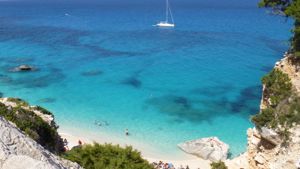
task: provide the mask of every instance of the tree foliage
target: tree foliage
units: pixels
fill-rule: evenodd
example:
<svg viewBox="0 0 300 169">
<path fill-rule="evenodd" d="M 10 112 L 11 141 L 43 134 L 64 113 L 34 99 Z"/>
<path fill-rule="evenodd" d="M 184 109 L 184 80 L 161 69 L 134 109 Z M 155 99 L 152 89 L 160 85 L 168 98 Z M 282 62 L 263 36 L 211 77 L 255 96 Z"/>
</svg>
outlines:
<svg viewBox="0 0 300 169">
<path fill-rule="evenodd" d="M 223 161 L 218 161 L 220 162 L 213 162 L 209 165 L 211 165 L 211 169 L 228 169 L 228 168 Z"/>
<path fill-rule="evenodd" d="M 256 126 L 257 127 L 261 128 L 262 127 L 270 125 L 268 126 L 274 126 L 274 125 L 270 123 L 274 120 L 275 120 L 275 116 L 274 109 L 270 108 L 265 108 L 267 109 L 263 109 L 259 114 L 255 115 L 252 117 L 252 121 Z"/>
<path fill-rule="evenodd" d="M 271 106 L 275 107 L 276 106 L 277 106 L 280 101 L 287 97 L 291 95 L 292 91 L 292 86 L 290 78 L 289 79 L 288 75 L 277 69 L 273 69 L 271 72 L 262 78 L 262 82 L 265 86 L 264 95 L 265 98 L 270 98 L 271 102 Z"/>
<path fill-rule="evenodd" d="M 95 143 L 92 145 L 86 145 L 74 148 L 64 154 L 63 157 L 69 160 L 76 162 L 86 169 L 153 169 L 153 167 L 145 160 L 141 157 L 140 152 L 134 150 L 129 146 L 125 148 L 119 147 L 121 146 L 108 144 L 102 145 Z"/>
</svg>

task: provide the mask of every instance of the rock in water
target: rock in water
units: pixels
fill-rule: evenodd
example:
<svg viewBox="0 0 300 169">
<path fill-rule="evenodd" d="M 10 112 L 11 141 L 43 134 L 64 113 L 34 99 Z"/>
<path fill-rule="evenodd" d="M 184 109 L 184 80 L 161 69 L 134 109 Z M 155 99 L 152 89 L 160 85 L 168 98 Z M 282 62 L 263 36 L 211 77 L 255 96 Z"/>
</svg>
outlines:
<svg viewBox="0 0 300 169">
<path fill-rule="evenodd" d="M 32 70 L 32 67 L 27 65 L 22 65 L 18 67 L 20 69 L 18 70 L 24 71 L 28 71 Z"/>
<path fill-rule="evenodd" d="M 189 154 L 195 155 L 201 158 L 210 160 L 216 162 L 220 160 L 226 160 L 228 155 L 229 150 L 229 146 L 221 141 L 216 137 L 211 137 L 207 138 L 203 138 L 195 140 L 189 141 L 179 144 L 177 146 L 185 152 Z"/>
<path fill-rule="evenodd" d="M 28 71 L 33 71 L 34 69 L 34 67 L 27 65 L 21 65 L 17 67 L 16 67 L 10 71 L 14 72 L 18 72 L 25 71 L 23 72 Z"/>
</svg>

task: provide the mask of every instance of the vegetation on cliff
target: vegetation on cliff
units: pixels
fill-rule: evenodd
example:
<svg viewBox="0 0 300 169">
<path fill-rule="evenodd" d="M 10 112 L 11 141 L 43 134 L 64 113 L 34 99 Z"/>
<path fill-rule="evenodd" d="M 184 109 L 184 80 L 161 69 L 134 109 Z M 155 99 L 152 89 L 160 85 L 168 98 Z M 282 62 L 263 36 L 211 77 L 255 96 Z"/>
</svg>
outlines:
<svg viewBox="0 0 300 169">
<path fill-rule="evenodd" d="M 20 99 L 13 98 L 9 98 L 8 101 L 16 103 L 17 105 L 16 107 L 6 106 L 5 104 L 1 103 L 0 104 L 0 116 L 2 116 L 6 119 L 16 124 L 16 126 L 24 132 L 38 143 L 48 150 L 56 154 L 60 154 L 64 151 L 63 142 L 57 131 L 58 126 L 54 124 L 50 125 L 37 115 L 31 110 L 29 109 L 25 109 L 24 106 L 28 106 L 28 103 Z"/>
<path fill-rule="evenodd" d="M 275 109 L 282 100 L 284 100 L 290 96 L 292 92 L 292 85 L 290 79 L 288 75 L 277 69 L 273 69 L 271 72 L 262 78 L 262 82 L 264 86 L 263 97 L 264 99 L 262 103 L 268 107 L 260 111 L 260 113 L 254 116 L 253 116 L 252 120 L 256 126 L 260 128 L 264 126 L 274 128 L 279 124 L 279 119 L 283 119 L 278 117 L 281 115 L 277 114 L 276 113 Z"/>
<path fill-rule="evenodd" d="M 109 144 L 101 145 L 96 143 L 93 145 L 87 145 L 76 147 L 71 150 L 66 152 L 63 157 L 71 161 L 76 162 L 86 169 L 124 169 L 153 169 L 153 167 L 145 160 L 141 157 L 140 152 L 134 150 L 130 147 L 121 148 L 120 146 L 116 145 L 116 146 Z"/>
<path fill-rule="evenodd" d="M 265 127 L 271 128 L 278 132 L 283 139 L 284 143 L 289 140 L 289 134 L 288 130 L 295 124 L 300 124 L 300 97 L 293 91 L 291 81 L 288 75 L 279 70 L 275 68 L 270 73 L 263 77 L 262 81 L 264 85 L 263 98 L 264 98 L 263 103 L 267 108 L 262 109 L 260 113 L 252 117 L 252 121 L 258 128 Z"/>
</svg>

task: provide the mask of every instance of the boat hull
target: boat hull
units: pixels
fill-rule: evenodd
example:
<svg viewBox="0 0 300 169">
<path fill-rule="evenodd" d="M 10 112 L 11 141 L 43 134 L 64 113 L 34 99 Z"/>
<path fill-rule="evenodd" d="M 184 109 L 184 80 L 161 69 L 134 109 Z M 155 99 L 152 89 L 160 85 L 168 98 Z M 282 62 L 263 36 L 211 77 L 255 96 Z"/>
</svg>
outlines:
<svg viewBox="0 0 300 169">
<path fill-rule="evenodd" d="M 161 23 L 156 24 L 156 26 L 161 27 L 175 27 L 175 24 L 167 23 L 159 22 Z"/>
</svg>

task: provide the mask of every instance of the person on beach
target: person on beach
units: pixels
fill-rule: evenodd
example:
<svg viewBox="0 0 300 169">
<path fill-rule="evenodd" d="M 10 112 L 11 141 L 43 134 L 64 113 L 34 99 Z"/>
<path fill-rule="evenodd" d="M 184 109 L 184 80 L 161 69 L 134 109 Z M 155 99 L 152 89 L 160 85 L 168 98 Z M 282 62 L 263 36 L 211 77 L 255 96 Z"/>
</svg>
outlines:
<svg viewBox="0 0 300 169">
<path fill-rule="evenodd" d="M 80 146 L 82 146 L 82 141 L 80 139 L 78 142 L 79 147 Z"/>
<path fill-rule="evenodd" d="M 169 169 L 168 163 L 166 163 L 163 165 L 163 169 Z"/>
<path fill-rule="evenodd" d="M 297 169 L 300 169 L 300 158 L 296 164 Z"/>
<path fill-rule="evenodd" d="M 65 137 L 63 141 L 64 147 L 64 151 L 68 151 L 69 150 L 68 143 L 67 139 Z"/>
<path fill-rule="evenodd" d="M 125 131 L 125 135 L 128 136 L 129 136 L 129 132 L 127 128 Z"/>
<path fill-rule="evenodd" d="M 68 142 L 66 138 L 64 138 L 63 142 L 66 147 L 68 144 Z"/>
</svg>

